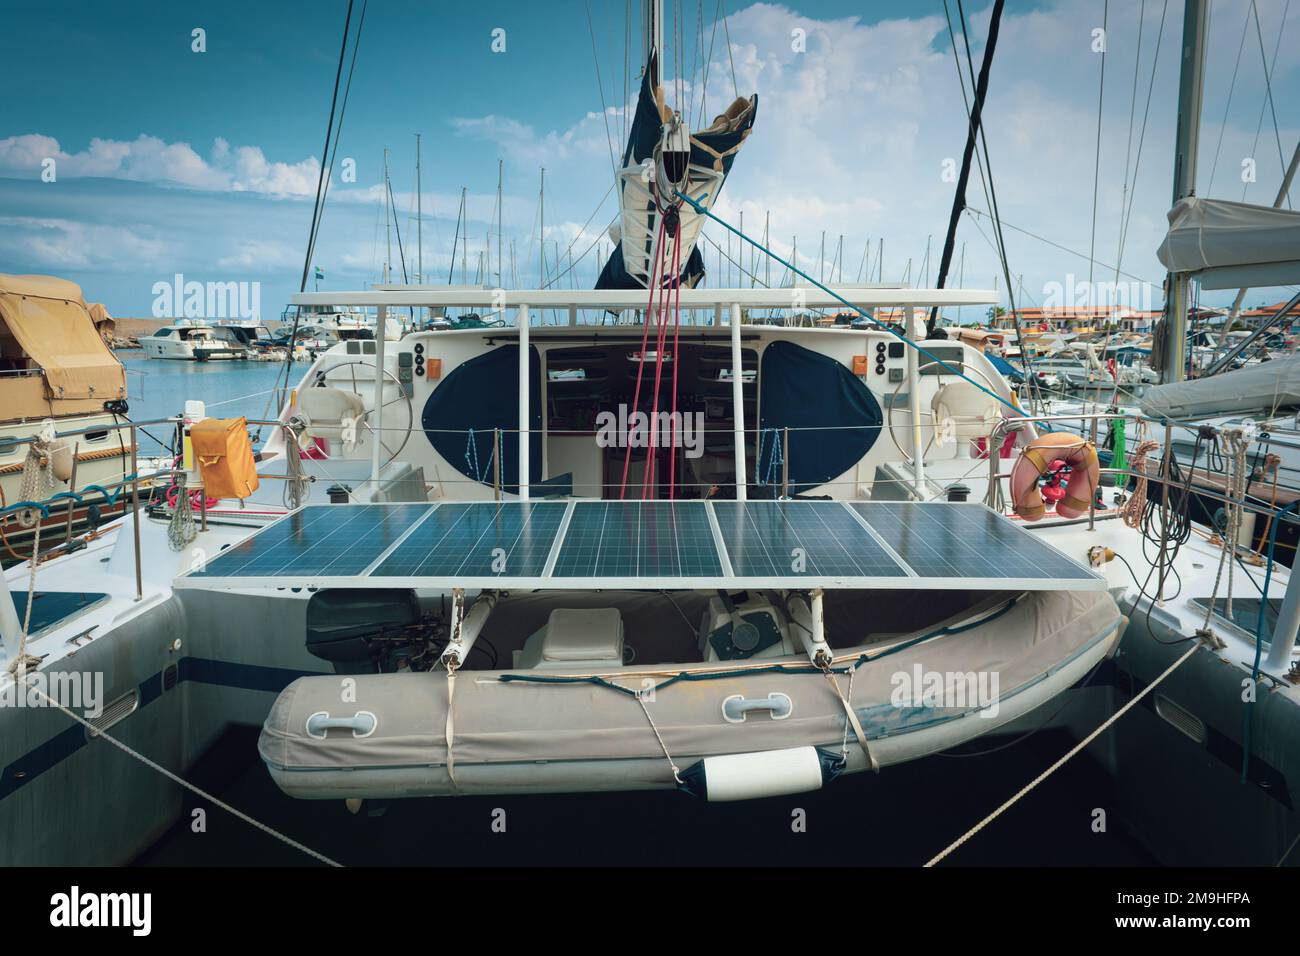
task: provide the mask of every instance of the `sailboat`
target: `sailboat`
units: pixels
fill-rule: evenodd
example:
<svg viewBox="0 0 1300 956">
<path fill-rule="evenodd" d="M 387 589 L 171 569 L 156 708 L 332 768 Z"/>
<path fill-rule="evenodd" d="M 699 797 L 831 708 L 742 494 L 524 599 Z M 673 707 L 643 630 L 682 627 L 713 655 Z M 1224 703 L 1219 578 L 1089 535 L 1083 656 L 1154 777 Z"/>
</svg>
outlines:
<svg viewBox="0 0 1300 956">
<path fill-rule="evenodd" d="M 658 81 L 660 5 L 646 3 L 647 68 L 618 183 L 622 226 L 595 291 L 522 290 L 505 293 L 514 326 L 409 333 L 396 343 L 377 342 L 367 394 L 355 388 L 356 368 L 332 370 L 343 355 L 325 354 L 286 413 L 308 436 L 333 408 L 366 407 L 351 455 L 372 457 L 375 481 L 394 459 L 418 466 L 431 491 L 427 503 L 321 505 L 295 512 L 174 582 L 178 599 L 197 619 L 222 620 L 226 604 L 259 594 L 276 633 L 294 633 L 339 676 L 302 677 L 285 688 L 268 715 L 258 749 L 284 792 L 307 799 L 679 788 L 719 801 L 812 790 L 845 772 L 882 769 L 989 733 L 1060 694 L 1113 651 L 1124 623 L 1101 574 L 978 502 L 928 498 L 923 460 L 959 459 L 1015 408 L 1009 388 L 981 351 L 963 343 L 934 344 L 921 361 L 914 344 L 888 330 L 745 323 L 748 311 L 789 306 L 784 290 L 706 289 L 696 240 L 735 155 L 752 128 L 757 99 L 739 99 L 707 129 L 689 137 Z M 502 308 L 493 290 L 390 289 L 297 295 L 298 305 L 389 308 Z M 992 292 L 882 287 L 806 292 L 806 307 L 906 308 L 994 302 Z M 872 493 L 901 446 L 914 457 L 910 500 Z M 945 443 L 933 409 L 955 407 L 963 440 Z M 569 324 L 532 329 L 533 310 L 567 312 Z M 581 323 L 582 311 L 616 315 L 613 322 Z M 273 440 L 262 452 L 274 464 L 287 450 Z"/>
</svg>

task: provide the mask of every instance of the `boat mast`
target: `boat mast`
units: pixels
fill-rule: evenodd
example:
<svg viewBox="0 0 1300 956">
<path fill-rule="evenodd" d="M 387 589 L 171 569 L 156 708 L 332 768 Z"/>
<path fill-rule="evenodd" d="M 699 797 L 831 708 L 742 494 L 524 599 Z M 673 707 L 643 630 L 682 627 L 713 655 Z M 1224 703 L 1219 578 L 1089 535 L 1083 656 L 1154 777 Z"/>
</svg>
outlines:
<svg viewBox="0 0 1300 956">
<path fill-rule="evenodd" d="M 391 246 L 391 222 L 389 196 L 389 179 L 388 156 L 389 152 L 386 147 L 383 153 L 384 163 L 385 209 L 386 241 L 386 258 L 384 268 L 384 283 L 388 284 L 390 280 Z"/>
<path fill-rule="evenodd" d="M 1173 204 L 1195 194 L 1196 169 L 1203 90 L 1203 75 L 1208 7 L 1206 0 L 1185 0 L 1183 38 L 1174 172 Z M 1166 383 L 1184 381 L 1186 365 L 1186 340 L 1191 281 L 1189 273 L 1169 273 L 1166 282 L 1165 328 L 1161 367 L 1161 382 Z"/>
<path fill-rule="evenodd" d="M 545 170 L 543 166 L 540 171 L 539 204 L 539 272 L 538 289 L 545 288 L 545 260 L 544 237 L 544 180 Z"/>
<path fill-rule="evenodd" d="M 497 284 L 500 288 L 503 284 L 502 236 L 503 216 L 503 161 L 498 159 L 498 183 L 497 196 L 498 218 L 498 255 Z"/>
<path fill-rule="evenodd" d="M 417 150 L 416 162 L 417 184 L 417 264 L 416 283 L 421 284 L 423 275 L 422 266 L 422 214 L 420 149 L 421 133 L 415 133 Z"/>
<path fill-rule="evenodd" d="M 644 60 L 650 76 L 650 87 L 652 92 L 660 85 L 662 74 L 663 44 L 663 9 L 662 0 L 646 0 L 644 8 L 645 26 L 645 41 Z M 652 56 L 657 52 L 659 56 Z"/>
</svg>

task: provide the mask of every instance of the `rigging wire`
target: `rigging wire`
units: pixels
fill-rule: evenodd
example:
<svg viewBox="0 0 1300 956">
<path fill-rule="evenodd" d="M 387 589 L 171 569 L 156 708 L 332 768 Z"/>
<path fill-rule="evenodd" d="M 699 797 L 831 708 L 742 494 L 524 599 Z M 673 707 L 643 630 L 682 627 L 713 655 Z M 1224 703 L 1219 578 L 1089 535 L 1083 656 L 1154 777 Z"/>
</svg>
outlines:
<svg viewBox="0 0 1300 956">
<path fill-rule="evenodd" d="M 1097 118 L 1094 169 L 1094 180 L 1089 261 L 1089 278 L 1090 300 L 1093 286 L 1095 259 L 1096 225 L 1100 164 L 1100 153 L 1104 97 L 1104 83 L 1106 54 L 1109 40 L 1107 31 L 1108 21 L 1109 0 L 1104 0 L 1103 9 L 1102 43 Z"/>
<path fill-rule="evenodd" d="M 610 130 L 608 111 L 604 94 L 593 23 L 591 13 L 589 0 L 584 0 L 588 27 L 591 40 L 592 52 L 601 104 L 601 112 L 604 123 L 613 176 L 617 179 L 618 172 L 616 158 L 616 153 Z"/>
<path fill-rule="evenodd" d="M 1271 84 L 1271 74 L 1270 65 L 1266 62 L 1260 21 L 1255 1 L 1252 0 L 1252 4 L 1266 88 L 1266 102 L 1271 114 L 1281 169 L 1285 172 L 1287 165 L 1281 142 Z M 1279 27 L 1277 42 L 1272 63 L 1275 68 L 1277 55 L 1291 0 L 1287 0 Z M 1289 207 L 1290 199 L 1289 190 L 1285 197 Z M 1261 126 L 1263 110 L 1261 106 Z"/>
<path fill-rule="evenodd" d="M 1272 96 L 1269 64 L 1265 62 L 1261 27 L 1255 0 L 1251 0 L 1259 39 L 1261 56 L 1266 86 L 1266 99 L 1261 105 L 1257 128 L 1252 147 L 1252 156 L 1257 150 L 1265 111 L 1272 103 Z M 1287 0 L 1278 29 L 1278 34 L 1271 65 L 1275 67 L 1278 54 L 1288 15 L 1291 0 Z M 1279 157 L 1284 170 L 1287 164 L 1282 156 L 1280 137 L 1277 129 L 1275 112 L 1273 116 L 1275 130 L 1278 140 Z M 1243 184 L 1242 200 L 1244 203 L 1250 182 Z"/>
<path fill-rule="evenodd" d="M 1156 72 L 1168 7 L 1168 0 L 1164 0 L 1155 46 L 1142 125 L 1139 135 L 1138 147 L 1134 162 L 1133 173 L 1133 181 L 1135 186 L 1139 173 L 1140 165 L 1148 122 Z M 1127 211 L 1122 213 L 1123 224 L 1121 230 L 1120 248 L 1117 257 L 1116 270 L 1118 274 L 1122 259 L 1123 251 L 1125 247 L 1135 199 L 1136 188 L 1129 193 Z"/>
<path fill-rule="evenodd" d="M 720 0 L 720 8 L 722 12 L 724 32 L 724 38 L 726 43 L 733 87 L 734 95 L 736 99 L 740 98 L 731 42 L 729 34 L 728 16 L 725 5 L 725 0 Z"/>
<path fill-rule="evenodd" d="M 353 44 L 353 49 L 341 108 L 338 112 L 338 124 L 336 129 L 334 122 L 343 65 L 346 55 L 354 0 L 349 0 L 331 103 L 315 201 L 299 291 L 304 292 L 313 258 L 326 198 L 343 126 L 361 36 L 369 0 L 364 0 Z M 276 391 L 287 389 L 293 361 L 293 344 L 296 340 L 301 314 L 299 307 L 295 310 L 283 374 L 283 385 L 279 373 L 276 378 Z M 274 395 L 269 397 L 262 419 L 269 415 L 271 402 L 275 400 Z M 260 439 L 261 429 L 259 425 L 253 441 Z"/>
<path fill-rule="evenodd" d="M 1251 20 L 1251 8 L 1246 8 L 1241 36 L 1225 105 L 1223 118 L 1220 125 L 1219 135 L 1205 195 L 1212 195 L 1212 188 L 1227 125 L 1230 107 L 1239 73 L 1246 38 Z"/>
</svg>

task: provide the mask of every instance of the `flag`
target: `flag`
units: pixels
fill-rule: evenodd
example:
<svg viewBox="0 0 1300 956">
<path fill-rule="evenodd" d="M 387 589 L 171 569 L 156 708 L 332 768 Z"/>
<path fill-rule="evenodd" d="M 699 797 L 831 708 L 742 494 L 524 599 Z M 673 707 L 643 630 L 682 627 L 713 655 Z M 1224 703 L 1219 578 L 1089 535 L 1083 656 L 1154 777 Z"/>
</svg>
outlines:
<svg viewBox="0 0 1300 956">
<path fill-rule="evenodd" d="M 323 271 L 319 266 L 314 266 L 315 274 L 315 280 L 321 280 L 325 278 L 325 275 Z"/>
</svg>

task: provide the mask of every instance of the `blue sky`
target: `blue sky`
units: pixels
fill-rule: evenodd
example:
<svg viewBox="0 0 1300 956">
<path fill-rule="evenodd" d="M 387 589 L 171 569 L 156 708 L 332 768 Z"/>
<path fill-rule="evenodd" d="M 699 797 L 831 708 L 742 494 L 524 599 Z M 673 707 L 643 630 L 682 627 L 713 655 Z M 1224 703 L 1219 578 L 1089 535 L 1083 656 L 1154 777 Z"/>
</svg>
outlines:
<svg viewBox="0 0 1300 956">
<path fill-rule="evenodd" d="M 63 274 L 119 315 L 149 315 L 153 284 L 181 271 L 189 280 L 262 282 L 263 315 L 275 317 L 300 275 L 346 2 L 128 2 L 9 4 L 0 47 L 0 272 Z M 358 164 L 355 184 L 334 179 L 316 255 L 328 288 L 360 287 L 377 279 L 384 257 L 382 154 L 387 146 L 403 241 L 414 262 L 414 135 L 423 133 L 424 269 L 433 281 L 446 281 L 460 189 L 469 189 L 469 278 L 472 282 L 493 216 L 498 158 L 504 162 L 506 270 L 513 238 L 519 284 L 536 284 L 538 168 L 546 166 L 546 259 L 571 247 L 576 285 L 593 283 L 602 231 L 613 215 L 609 140 L 620 140 L 624 91 L 633 94 L 640 65 L 639 23 L 625 51 L 625 2 L 602 0 L 581 1 L 456 3 L 370 0 L 339 153 Z M 721 197 L 718 213 L 756 233 L 770 211 L 774 244 L 816 274 L 823 231 L 829 260 L 844 235 L 843 278 L 857 279 L 867 241 L 884 278 L 932 281 L 954 187 L 940 176 L 944 160 L 959 157 L 965 130 L 942 2 L 698 2 L 682 2 L 684 63 L 666 63 L 698 115 L 703 88 L 710 117 L 738 92 L 760 94 L 758 122 Z M 1091 227 L 1100 57 L 1091 50 L 1091 31 L 1102 24 L 1104 0 L 1007 4 L 986 116 L 999 204 L 1006 223 L 1009 258 L 1031 304 L 1070 277 L 1112 279 L 1127 216 L 1121 278 L 1162 279 L 1155 256 L 1169 203 L 1181 1 L 1110 2 L 1096 230 Z M 1265 61 L 1270 65 L 1278 130 L 1266 105 L 1263 66 L 1249 0 L 1217 0 L 1213 5 L 1200 162 L 1201 193 L 1269 204 L 1297 137 L 1300 2 L 1257 0 Z M 991 287 L 998 268 L 986 219 L 964 218 L 965 285 Z M 967 3 L 979 58 L 990 4 Z M 701 6 L 705 43 L 713 46 L 706 87 L 696 31 Z M 1148 114 L 1145 104 L 1162 11 L 1165 17 Z M 710 283 L 719 284 L 717 251 L 704 243 Z M 191 52 L 191 29 L 205 29 L 207 52 Z M 1241 182 L 1241 161 L 1255 158 L 1257 181 Z M 506 52 L 492 52 L 492 30 L 505 29 Z M 56 182 L 40 181 L 45 158 L 55 159 Z M 790 49 L 796 28 L 807 32 L 806 52 Z M 1281 292 L 1260 290 L 1247 303 L 1276 300 Z M 969 203 L 987 208 L 976 178 Z"/>
</svg>

